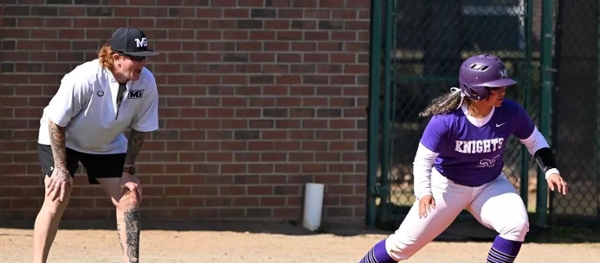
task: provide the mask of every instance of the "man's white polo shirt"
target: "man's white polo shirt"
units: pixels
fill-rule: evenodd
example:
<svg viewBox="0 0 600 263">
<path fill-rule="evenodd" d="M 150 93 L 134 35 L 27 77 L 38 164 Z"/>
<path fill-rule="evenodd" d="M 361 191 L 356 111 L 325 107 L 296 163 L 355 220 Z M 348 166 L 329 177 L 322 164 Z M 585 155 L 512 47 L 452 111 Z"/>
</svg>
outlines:
<svg viewBox="0 0 600 263">
<path fill-rule="evenodd" d="M 50 145 L 49 124 L 48 120 L 66 128 L 66 147 L 83 153 L 102 154 L 127 153 L 127 139 L 123 133 L 128 127 L 143 132 L 150 132 L 158 129 L 158 92 L 154 76 L 148 69 L 144 68 L 141 73 L 140 79 L 136 81 L 129 81 L 126 86 L 127 91 L 118 110 L 116 101 L 119 84 L 109 70 L 102 67 L 100 62 L 96 59 L 80 65 L 64 76 L 58 91 L 43 111 L 43 115 L 40 121 L 38 143 L 45 145 Z"/>
</svg>

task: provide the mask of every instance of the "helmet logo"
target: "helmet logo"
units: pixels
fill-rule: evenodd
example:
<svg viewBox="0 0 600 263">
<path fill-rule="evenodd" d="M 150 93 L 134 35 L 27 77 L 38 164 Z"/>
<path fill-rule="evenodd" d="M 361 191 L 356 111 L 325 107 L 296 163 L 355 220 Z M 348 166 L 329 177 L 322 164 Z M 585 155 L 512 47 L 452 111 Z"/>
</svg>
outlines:
<svg viewBox="0 0 600 263">
<path fill-rule="evenodd" d="M 506 69 L 504 68 L 505 69 L 500 69 L 498 74 L 499 78 L 508 78 L 508 74 Z"/>
</svg>

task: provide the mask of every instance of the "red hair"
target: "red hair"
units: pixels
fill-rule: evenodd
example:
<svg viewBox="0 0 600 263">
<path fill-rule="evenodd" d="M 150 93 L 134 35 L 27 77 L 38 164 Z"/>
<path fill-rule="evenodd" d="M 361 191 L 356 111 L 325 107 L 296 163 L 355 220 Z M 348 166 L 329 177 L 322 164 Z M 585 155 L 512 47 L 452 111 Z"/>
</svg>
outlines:
<svg viewBox="0 0 600 263">
<path fill-rule="evenodd" d="M 109 44 L 105 44 L 101 49 L 98 54 L 99 63 L 105 68 L 106 68 L 112 71 L 114 70 L 114 64 L 113 55 L 114 53 Z"/>
</svg>

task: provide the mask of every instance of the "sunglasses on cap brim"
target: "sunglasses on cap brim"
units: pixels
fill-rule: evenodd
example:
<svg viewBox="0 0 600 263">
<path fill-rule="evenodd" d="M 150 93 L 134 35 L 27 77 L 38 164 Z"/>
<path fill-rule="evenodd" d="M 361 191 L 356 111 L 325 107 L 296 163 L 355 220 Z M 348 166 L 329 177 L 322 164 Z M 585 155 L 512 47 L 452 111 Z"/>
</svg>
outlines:
<svg viewBox="0 0 600 263">
<path fill-rule="evenodd" d="M 135 56 L 127 54 L 120 52 L 116 52 L 121 55 L 129 58 L 134 61 L 142 61 L 148 58 L 145 56 Z"/>
</svg>

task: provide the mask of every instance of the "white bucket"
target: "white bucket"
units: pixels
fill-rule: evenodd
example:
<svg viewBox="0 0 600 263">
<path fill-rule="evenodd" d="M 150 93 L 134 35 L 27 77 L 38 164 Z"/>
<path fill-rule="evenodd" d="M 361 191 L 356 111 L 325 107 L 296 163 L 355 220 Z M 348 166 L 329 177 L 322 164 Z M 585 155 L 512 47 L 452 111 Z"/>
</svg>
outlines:
<svg viewBox="0 0 600 263">
<path fill-rule="evenodd" d="M 317 230 L 320 227 L 321 223 L 322 210 L 324 193 L 324 184 L 311 183 L 307 183 L 305 190 L 304 204 L 303 217 L 303 226 L 307 229 L 313 231 Z"/>
</svg>

